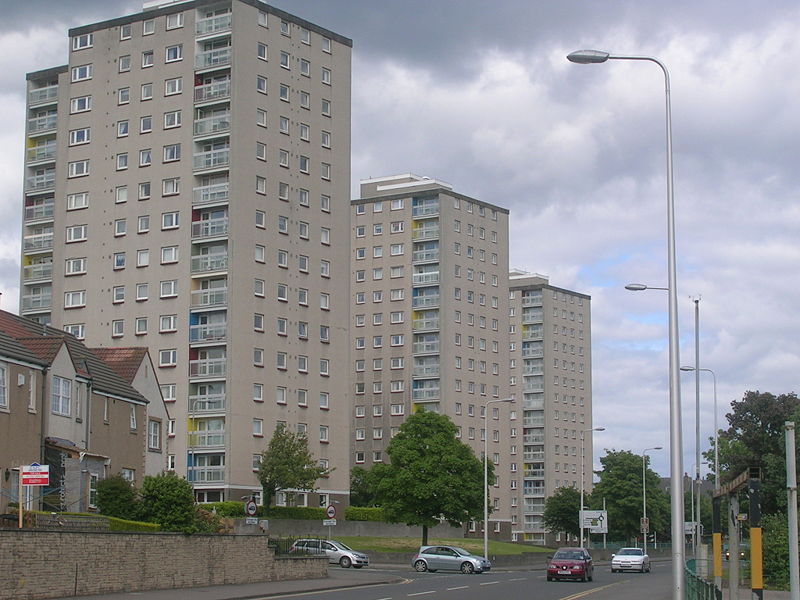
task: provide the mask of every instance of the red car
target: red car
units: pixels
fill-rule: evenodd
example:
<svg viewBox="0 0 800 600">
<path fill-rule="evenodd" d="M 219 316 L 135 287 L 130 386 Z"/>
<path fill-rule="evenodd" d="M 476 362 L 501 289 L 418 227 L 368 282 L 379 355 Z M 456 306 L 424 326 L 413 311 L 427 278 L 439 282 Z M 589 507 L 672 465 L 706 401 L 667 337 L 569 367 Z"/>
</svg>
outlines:
<svg viewBox="0 0 800 600">
<path fill-rule="evenodd" d="M 582 581 L 593 581 L 593 566 L 592 557 L 586 549 L 575 547 L 565 547 L 558 549 L 554 555 L 550 558 L 547 569 L 547 581 L 563 579 L 574 579 Z"/>
</svg>

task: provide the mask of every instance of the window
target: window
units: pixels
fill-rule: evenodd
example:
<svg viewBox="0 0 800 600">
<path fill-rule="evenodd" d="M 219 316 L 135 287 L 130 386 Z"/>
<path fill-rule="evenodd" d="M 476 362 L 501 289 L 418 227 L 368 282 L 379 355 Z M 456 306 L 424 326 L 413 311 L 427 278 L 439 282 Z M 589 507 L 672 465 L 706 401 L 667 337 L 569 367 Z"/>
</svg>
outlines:
<svg viewBox="0 0 800 600">
<path fill-rule="evenodd" d="M 258 22 L 259 26 L 266 27 L 268 26 L 268 16 L 267 12 L 259 11 L 258 16 Z"/>
<path fill-rule="evenodd" d="M 114 221 L 114 237 L 124 236 L 127 232 L 126 219 L 118 219 Z"/>
<path fill-rule="evenodd" d="M 126 40 L 132 37 L 132 24 L 125 24 L 120 27 L 120 40 Z"/>
<path fill-rule="evenodd" d="M 282 51 L 281 50 L 279 62 L 281 67 L 288 70 L 290 67 L 290 56 L 288 52 Z"/>
<path fill-rule="evenodd" d="M 82 193 L 71 194 L 67 195 L 67 210 L 75 210 L 84 208 L 88 207 L 88 199 L 89 195 L 88 192 L 80 192 Z"/>
<path fill-rule="evenodd" d="M 75 51 L 87 48 L 91 48 L 93 45 L 93 34 L 89 33 L 89 34 L 80 35 L 73 37 L 72 42 L 72 47 L 73 51 Z"/>
<path fill-rule="evenodd" d="M 92 64 L 84 65 L 72 67 L 71 74 L 72 82 L 75 82 L 92 79 Z"/>
<path fill-rule="evenodd" d="M 179 227 L 179 214 L 178 210 L 173 212 L 167 212 L 162 214 L 162 230 L 175 229 Z"/>
<path fill-rule="evenodd" d="M 298 191 L 298 203 L 302 206 L 309 206 L 309 191 L 305 189 L 300 188 Z"/>
<path fill-rule="evenodd" d="M 300 238 L 305 239 L 309 239 L 309 224 L 301 220 L 298 224 L 298 233 Z"/>
<path fill-rule="evenodd" d="M 256 88 L 258 92 L 263 94 L 267 94 L 267 78 L 263 76 L 257 76 L 257 83 Z"/>
<path fill-rule="evenodd" d="M 326 212 L 330 212 L 330 196 L 326 195 L 321 195 L 320 200 L 320 207 L 321 211 Z"/>
<path fill-rule="evenodd" d="M 154 63 L 154 54 L 152 50 L 142 52 L 142 68 L 152 67 Z"/>
<path fill-rule="evenodd" d="M 323 310 L 330 310 L 330 294 L 323 292 L 320 295 L 320 308 Z"/>
<path fill-rule="evenodd" d="M 151 19 L 152 20 L 147 20 L 143 22 L 143 36 L 150 35 L 155 32 L 155 21 Z"/>
<path fill-rule="evenodd" d="M 66 259 L 65 264 L 65 275 L 73 275 L 82 274 L 86 272 L 86 257 L 80 258 L 72 258 Z"/>
<path fill-rule="evenodd" d="M 77 324 L 69 324 L 64 326 L 64 330 L 68 333 L 74 335 L 77 339 L 82 340 L 85 338 L 85 323 L 79 323 Z"/>
<path fill-rule="evenodd" d="M 64 297 L 64 309 L 73 308 L 77 308 L 85 306 L 86 302 L 86 290 L 80 290 L 78 291 L 71 291 L 65 292 Z"/>
<path fill-rule="evenodd" d="M 124 302 L 125 296 L 125 290 L 124 286 L 116 286 L 112 288 L 112 303 L 117 304 Z"/>
<path fill-rule="evenodd" d="M 84 241 L 87 239 L 87 225 L 79 225 L 71 226 L 66 228 L 66 242 L 68 243 Z"/>
<path fill-rule="evenodd" d="M 321 164 L 321 178 L 324 180 L 331 180 L 331 164 L 323 162 Z"/>
<path fill-rule="evenodd" d="M 173 144 L 164 146 L 163 151 L 163 161 L 164 163 L 176 161 L 180 160 L 181 156 L 181 144 Z"/>
<path fill-rule="evenodd" d="M 308 92 L 302 91 L 300 93 L 300 102 L 301 108 L 308 110 L 310 109 L 310 95 Z"/>
<path fill-rule="evenodd" d="M 279 182 L 278 189 L 278 199 L 289 202 L 289 184 L 284 182 Z"/>
<path fill-rule="evenodd" d="M 130 87 L 125 87 L 118 90 L 118 104 L 121 105 L 126 104 L 130 102 Z M 80 112 L 74 110 L 71 112 Z"/>
<path fill-rule="evenodd" d="M 255 251 L 254 255 L 255 261 L 260 263 L 264 263 L 266 258 L 266 249 L 264 245 L 256 244 L 255 247 Z"/>
<path fill-rule="evenodd" d="M 178 78 L 165 79 L 165 96 L 168 96 L 182 93 L 182 78 L 178 76 Z"/>
<path fill-rule="evenodd" d="M 144 182 L 139 184 L 138 189 L 138 200 L 144 200 L 149 199 L 151 195 L 151 187 L 150 182 Z"/>
<path fill-rule="evenodd" d="M 141 85 L 141 94 L 140 92 L 141 100 L 144 101 L 151 100 L 153 97 L 153 83 L 146 83 Z"/>
<path fill-rule="evenodd" d="M 259 42 L 257 45 L 257 57 L 262 60 L 266 61 L 268 57 L 267 56 L 267 45 Z"/>
<path fill-rule="evenodd" d="M 308 157 L 300 155 L 299 160 L 299 168 L 300 172 L 305 173 L 309 173 L 309 168 L 310 160 Z"/>
<path fill-rule="evenodd" d="M 321 114 L 324 116 L 331 116 L 331 103 L 329 100 L 323 99 L 321 101 Z"/>
<path fill-rule="evenodd" d="M 163 298 L 176 297 L 178 289 L 177 280 L 168 280 L 160 282 L 160 297 Z"/>
<path fill-rule="evenodd" d="M 168 246 L 161 248 L 161 264 L 169 264 L 178 262 L 178 246 Z"/>
<path fill-rule="evenodd" d="M 298 355 L 297 360 L 297 366 L 298 372 L 304 373 L 308 373 L 308 357 L 304 355 Z"/>
<path fill-rule="evenodd" d="M 57 376 L 53 376 L 51 386 L 51 411 L 55 414 L 65 416 L 70 416 L 71 410 L 71 380 L 63 378 Z"/>
<path fill-rule="evenodd" d="M 177 315 L 172 314 L 168 315 L 160 315 L 159 320 L 159 332 L 164 333 L 173 332 L 177 330 Z"/>
<path fill-rule="evenodd" d="M 68 177 L 71 178 L 80 177 L 89 175 L 90 170 L 89 165 L 90 164 L 88 159 L 84 160 L 69 162 L 68 165 Z"/>
<path fill-rule="evenodd" d="M 69 145 L 72 146 L 78 145 L 85 144 L 90 142 L 90 128 L 86 127 L 87 128 L 83 128 L 70 131 L 69 138 Z"/>
<path fill-rule="evenodd" d="M 290 36 L 290 27 L 289 23 L 283 20 L 281 20 L 280 25 L 280 32 L 281 34 L 286 36 Z"/>
<path fill-rule="evenodd" d="M 175 111 L 171 111 L 164 114 L 164 129 L 168 129 L 178 127 L 180 127 L 181 123 L 181 113 L 180 109 Z"/>
<path fill-rule="evenodd" d="M 165 61 L 166 63 L 182 60 L 182 45 L 178 44 L 179 45 L 167 46 L 165 50 Z"/>
<path fill-rule="evenodd" d="M 257 141 L 256 146 L 256 158 L 262 161 L 266 161 L 266 144 Z"/>
<path fill-rule="evenodd" d="M 152 154 L 151 149 L 144 149 L 139 151 L 139 166 L 143 167 L 151 165 L 152 161 Z"/>
<path fill-rule="evenodd" d="M 162 195 L 165 196 L 175 195 L 180 193 L 180 178 L 170 178 L 162 180 Z"/>
<path fill-rule="evenodd" d="M 327 443 L 329 440 L 329 427 L 326 425 L 319 425 L 319 438 L 321 443 Z"/>
<path fill-rule="evenodd" d="M 140 283 L 136 285 L 136 301 L 147 301 L 149 294 L 149 284 L 145 283 Z"/>
<path fill-rule="evenodd" d="M 264 350 L 261 348 L 253 348 L 253 362 L 254 366 L 263 367 L 264 365 Z"/>
<path fill-rule="evenodd" d="M 289 150 L 279 149 L 279 157 L 278 164 L 282 167 L 289 168 Z"/>
<path fill-rule="evenodd" d="M 309 61 L 305 59 L 300 59 L 299 63 L 300 65 L 300 71 L 301 75 L 306 77 L 310 77 L 311 66 Z"/>
<path fill-rule="evenodd" d="M 153 420 L 148 420 L 148 448 L 151 450 L 160 450 L 161 446 L 161 422 Z"/>
<path fill-rule="evenodd" d="M 163 349 L 159 351 L 159 367 L 173 367 L 177 365 L 177 349 Z"/>
<path fill-rule="evenodd" d="M 124 332 L 124 320 L 112 320 L 111 324 L 112 326 L 112 337 L 121 337 Z"/>
</svg>

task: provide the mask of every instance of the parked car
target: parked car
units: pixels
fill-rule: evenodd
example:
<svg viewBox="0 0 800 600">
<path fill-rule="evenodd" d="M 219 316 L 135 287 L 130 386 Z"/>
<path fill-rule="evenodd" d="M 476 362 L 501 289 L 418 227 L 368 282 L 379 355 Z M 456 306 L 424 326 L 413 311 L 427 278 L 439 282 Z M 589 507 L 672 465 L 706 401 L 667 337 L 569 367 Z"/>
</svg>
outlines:
<svg viewBox="0 0 800 600">
<path fill-rule="evenodd" d="M 586 549 L 575 547 L 565 547 L 558 549 L 554 555 L 549 559 L 546 578 L 549 581 L 564 579 L 575 579 L 583 581 L 593 581 L 593 564 L 592 557 Z"/>
<path fill-rule="evenodd" d="M 369 560 L 367 555 L 363 553 L 352 549 L 340 542 L 333 540 L 309 539 L 298 539 L 291 546 L 289 552 L 294 553 L 320 554 L 325 552 L 331 564 L 338 563 L 341 567 L 346 568 L 352 567 L 359 568 L 369 565 Z"/>
<path fill-rule="evenodd" d="M 616 554 L 612 554 L 611 569 L 612 573 L 628 570 L 635 570 L 643 573 L 651 571 L 649 556 L 640 548 L 630 547 L 628 548 L 621 548 Z"/>
<path fill-rule="evenodd" d="M 479 573 L 491 570 L 491 562 L 484 557 L 473 555 L 463 548 L 451 546 L 432 545 L 434 546 L 421 546 L 418 552 L 412 559 L 412 567 L 419 572 L 443 570 L 459 570 L 464 574 Z"/>
</svg>

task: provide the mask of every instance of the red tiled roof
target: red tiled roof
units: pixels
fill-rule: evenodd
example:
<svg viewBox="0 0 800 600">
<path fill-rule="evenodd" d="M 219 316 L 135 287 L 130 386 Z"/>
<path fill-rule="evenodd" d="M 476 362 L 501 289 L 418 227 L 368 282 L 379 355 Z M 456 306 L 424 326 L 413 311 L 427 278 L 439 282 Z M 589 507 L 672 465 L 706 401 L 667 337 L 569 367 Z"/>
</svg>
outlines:
<svg viewBox="0 0 800 600">
<path fill-rule="evenodd" d="M 118 348 L 105 347 L 101 348 L 89 348 L 92 352 L 105 362 L 119 375 L 129 383 L 132 383 L 147 352 L 147 349 L 143 347 L 122 347 Z"/>
</svg>

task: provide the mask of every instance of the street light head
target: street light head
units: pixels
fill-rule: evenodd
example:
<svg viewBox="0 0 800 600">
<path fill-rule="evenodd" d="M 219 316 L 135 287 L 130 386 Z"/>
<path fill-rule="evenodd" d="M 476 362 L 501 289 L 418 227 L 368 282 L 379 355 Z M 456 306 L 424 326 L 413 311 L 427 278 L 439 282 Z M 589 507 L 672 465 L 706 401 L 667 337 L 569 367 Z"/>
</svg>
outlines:
<svg viewBox="0 0 800 600">
<path fill-rule="evenodd" d="M 605 427 L 599 427 L 591 429 L 594 431 L 605 431 Z"/>
<path fill-rule="evenodd" d="M 680 370 L 686 372 L 690 372 L 695 371 L 695 367 L 687 366 L 682 366 L 681 365 Z"/>
<path fill-rule="evenodd" d="M 659 447 L 655 447 L 652 449 L 656 450 L 660 450 L 664 448 L 660 446 Z"/>
<path fill-rule="evenodd" d="M 589 64 L 602 63 L 608 60 L 610 54 L 606 52 L 594 50 L 581 50 L 570 53 L 567 57 L 570 62 L 581 64 Z"/>
<path fill-rule="evenodd" d="M 625 285 L 625 289 L 631 291 L 643 291 L 649 288 L 647 287 L 649 286 L 642 284 L 635 283 L 632 283 Z"/>
</svg>

